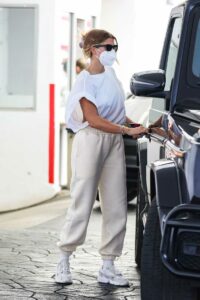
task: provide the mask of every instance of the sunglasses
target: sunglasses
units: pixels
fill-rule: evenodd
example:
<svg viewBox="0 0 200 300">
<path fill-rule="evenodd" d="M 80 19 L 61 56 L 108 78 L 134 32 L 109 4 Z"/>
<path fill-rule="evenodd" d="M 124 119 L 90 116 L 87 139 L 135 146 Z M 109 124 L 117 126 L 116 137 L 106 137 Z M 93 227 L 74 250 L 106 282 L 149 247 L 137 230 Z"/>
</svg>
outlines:
<svg viewBox="0 0 200 300">
<path fill-rule="evenodd" d="M 98 45 L 94 45 L 93 47 L 98 48 L 104 47 L 106 50 L 107 51 L 112 51 L 110 50 L 114 49 L 116 53 L 118 49 L 118 45 L 116 44 L 117 45 L 105 44 L 96 44 Z"/>
</svg>

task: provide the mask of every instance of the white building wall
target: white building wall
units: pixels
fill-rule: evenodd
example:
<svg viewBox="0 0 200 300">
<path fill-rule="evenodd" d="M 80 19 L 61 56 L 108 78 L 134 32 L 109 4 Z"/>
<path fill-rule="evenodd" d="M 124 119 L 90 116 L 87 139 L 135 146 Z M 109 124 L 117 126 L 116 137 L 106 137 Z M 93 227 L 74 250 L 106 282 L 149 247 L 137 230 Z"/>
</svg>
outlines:
<svg viewBox="0 0 200 300">
<path fill-rule="evenodd" d="M 26 0 L 22 2 L 18 0 L 7 0 L 1 2 L 0 6 L 14 6 L 23 5 L 24 7 L 34 5 L 38 6 L 37 45 L 37 61 L 35 66 L 37 71 L 36 90 L 36 105 L 32 108 L 8 108 L 0 106 L 0 207 L 0 211 L 11 210 L 31 205 L 48 199 L 54 196 L 60 189 L 60 126 L 64 119 L 64 111 L 61 106 L 60 87 L 60 51 L 61 41 L 59 37 L 59 33 L 61 29 L 59 20 L 63 12 L 71 12 L 83 16 L 95 16 L 99 15 L 100 5 L 100 0 L 87 0 L 83 2 L 76 0 L 72 1 L 56 0 Z M 53 179 L 49 180 L 49 137 L 50 133 L 49 128 L 50 123 L 49 116 L 49 84 L 55 85 L 55 105 L 54 134 L 55 143 L 54 154 L 52 159 L 54 172 L 53 173 Z M 19 96 L 20 101 L 23 96 Z M 67 163 L 65 159 L 66 167 L 67 170 Z M 26 103 L 26 95 L 24 100 Z M 4 103 L 6 107 L 6 101 Z"/>
<path fill-rule="evenodd" d="M 138 71 L 154 69 L 158 68 L 163 42 L 167 26 L 169 15 L 172 5 L 167 4 L 167 0 L 153 0 L 149 1 L 145 0 L 102 0 L 101 27 L 111 31 L 117 38 L 119 43 L 118 60 L 119 60 L 118 73 L 126 91 L 129 92 L 129 86 L 131 75 Z"/>
<path fill-rule="evenodd" d="M 49 117 L 48 113 L 49 103 L 49 83 L 54 82 L 53 73 L 54 68 L 52 59 L 54 50 L 49 47 L 53 42 L 52 32 L 54 17 L 52 13 L 54 4 L 52 0 L 34 1 L 29 0 L 28 5 L 35 4 L 39 6 L 38 23 L 38 28 L 40 29 L 37 33 L 38 37 L 37 46 L 38 46 L 37 65 L 36 67 L 37 71 L 36 107 L 32 109 L 0 109 L 0 183 L 0 210 L 2 211 L 30 205 L 51 197 L 60 189 L 56 181 L 55 184 L 49 184 L 48 179 L 48 150 L 49 128 Z M 6 0 L 4 5 L 18 6 L 19 1 L 13 0 L 12 1 Z M 49 11 L 46 11 L 46 6 L 48 2 Z"/>
</svg>

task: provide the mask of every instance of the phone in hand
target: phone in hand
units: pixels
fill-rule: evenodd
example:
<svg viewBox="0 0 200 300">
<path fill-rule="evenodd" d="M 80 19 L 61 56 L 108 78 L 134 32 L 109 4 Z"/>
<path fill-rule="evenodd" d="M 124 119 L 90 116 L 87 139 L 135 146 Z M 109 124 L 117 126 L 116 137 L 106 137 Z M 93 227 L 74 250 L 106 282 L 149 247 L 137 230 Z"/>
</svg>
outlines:
<svg viewBox="0 0 200 300">
<path fill-rule="evenodd" d="M 141 126 L 141 124 L 137 123 L 129 123 L 129 124 L 131 128 L 135 128 Z"/>
</svg>

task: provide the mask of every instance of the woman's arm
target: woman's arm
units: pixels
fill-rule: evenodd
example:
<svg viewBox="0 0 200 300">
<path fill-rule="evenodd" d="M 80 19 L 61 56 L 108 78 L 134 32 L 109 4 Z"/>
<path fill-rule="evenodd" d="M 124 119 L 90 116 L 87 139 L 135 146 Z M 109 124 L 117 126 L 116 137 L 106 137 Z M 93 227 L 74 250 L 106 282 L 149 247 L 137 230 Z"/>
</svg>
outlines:
<svg viewBox="0 0 200 300">
<path fill-rule="evenodd" d="M 130 128 L 116 124 L 113 123 L 99 116 L 96 106 L 90 101 L 83 97 L 80 101 L 81 107 L 83 112 L 84 120 L 86 120 L 89 124 L 92 127 L 106 132 L 113 133 L 133 135 L 138 135 L 147 132 L 145 128 L 141 126 L 136 128 Z"/>
<path fill-rule="evenodd" d="M 162 116 L 160 116 L 155 122 L 148 126 L 150 127 L 147 128 L 161 127 L 162 125 Z"/>
</svg>

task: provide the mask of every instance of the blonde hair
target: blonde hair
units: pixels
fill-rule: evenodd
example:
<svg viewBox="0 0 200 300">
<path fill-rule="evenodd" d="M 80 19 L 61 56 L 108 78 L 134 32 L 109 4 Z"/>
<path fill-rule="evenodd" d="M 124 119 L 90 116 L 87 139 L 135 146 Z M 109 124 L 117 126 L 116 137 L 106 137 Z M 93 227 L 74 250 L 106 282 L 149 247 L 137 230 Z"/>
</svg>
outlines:
<svg viewBox="0 0 200 300">
<path fill-rule="evenodd" d="M 87 34 L 82 35 L 82 40 L 80 44 L 79 44 L 80 46 L 83 50 L 84 55 L 87 57 L 91 57 L 91 47 L 96 44 L 99 44 L 106 40 L 106 39 L 111 38 L 115 40 L 117 44 L 117 40 L 116 37 L 107 31 L 99 29 L 93 29 L 86 33 Z"/>
</svg>

